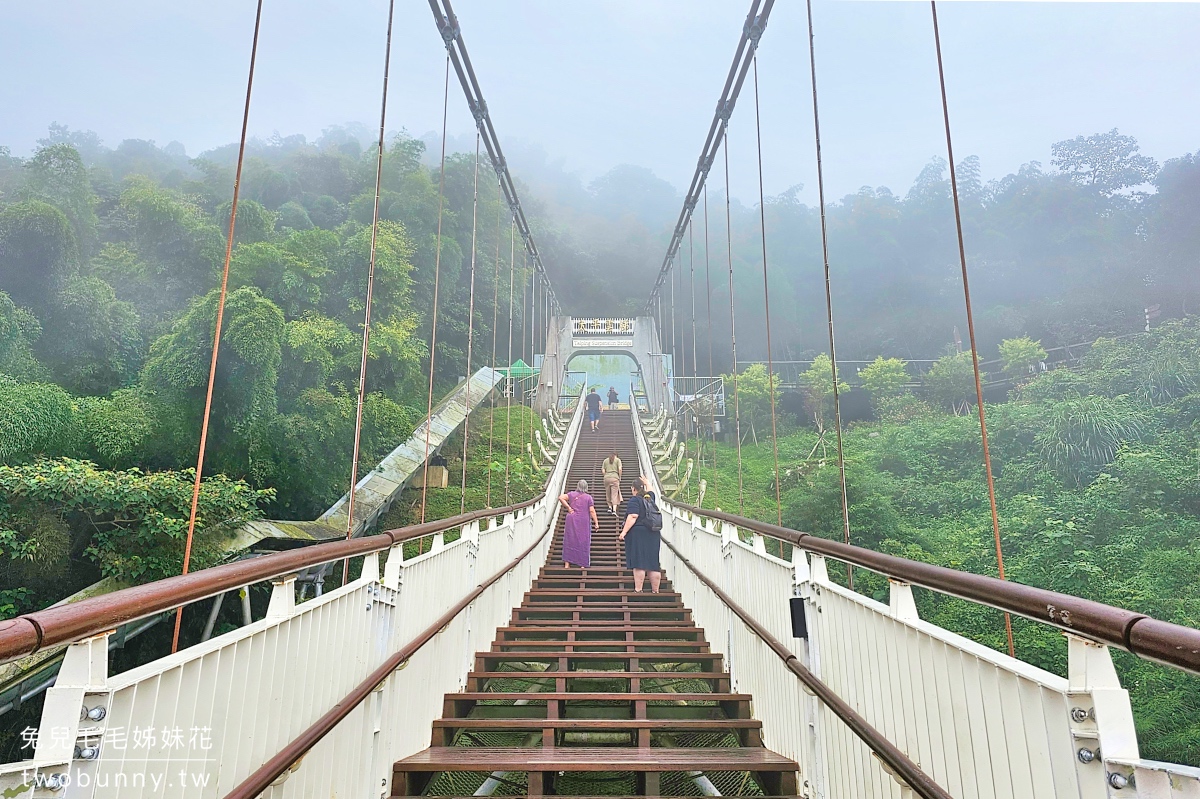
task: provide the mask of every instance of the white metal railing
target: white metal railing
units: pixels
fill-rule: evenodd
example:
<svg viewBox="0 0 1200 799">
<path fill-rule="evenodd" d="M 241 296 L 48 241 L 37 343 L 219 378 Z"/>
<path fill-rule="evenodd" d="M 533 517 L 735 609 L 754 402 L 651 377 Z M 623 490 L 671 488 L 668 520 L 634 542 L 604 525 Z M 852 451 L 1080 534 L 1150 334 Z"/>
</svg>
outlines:
<svg viewBox="0 0 1200 799">
<path fill-rule="evenodd" d="M 1067 633 L 1069 676 L 1065 679 L 919 619 L 909 585 L 892 580 L 889 604 L 879 603 L 829 581 L 824 557 L 795 548 L 790 562 L 768 554 L 762 536 L 751 532 L 748 544 L 737 526 L 663 503 L 663 539 L 780 641 L 790 642 L 795 657 L 954 797 L 965 799 L 1089 799 L 1096 798 L 1183 799 L 1200 797 L 1200 769 L 1140 759 L 1128 694 L 1119 684 L 1107 647 Z M 860 738 L 805 690 L 772 649 L 666 546 L 662 554 L 664 569 L 716 646 L 724 648 L 734 690 L 754 695 L 754 716 L 762 721 L 765 745 L 799 762 L 801 794 L 814 799 L 910 797 L 910 790 L 893 777 Z M 647 439 L 635 421 L 640 466 L 662 496 Z M 799 596 L 807 623 L 807 640 L 793 637 L 789 601 Z"/>
<path fill-rule="evenodd" d="M 448 544 L 437 534 L 431 551 L 405 561 L 401 543 L 389 552 L 381 574 L 379 553 L 366 555 L 360 578 L 319 598 L 297 605 L 293 578 L 275 582 L 266 619 L 118 675 L 107 674 L 107 633 L 70 646 L 56 685 L 48 691 L 32 760 L 0 766 L 0 795 L 40 797 L 181 797 L 211 799 L 223 797 L 314 723 L 391 656 L 526 549 L 530 552 L 395 671 L 265 793 L 264 798 L 388 796 L 392 763 L 429 745 L 432 721 L 441 715 L 443 694 L 461 690 L 475 652 L 487 649 L 494 633 L 531 584 L 548 551 L 562 491 L 582 417 L 576 409 L 542 501 L 496 520 L 484 530 L 479 521 L 463 526 L 461 538 Z"/>
</svg>

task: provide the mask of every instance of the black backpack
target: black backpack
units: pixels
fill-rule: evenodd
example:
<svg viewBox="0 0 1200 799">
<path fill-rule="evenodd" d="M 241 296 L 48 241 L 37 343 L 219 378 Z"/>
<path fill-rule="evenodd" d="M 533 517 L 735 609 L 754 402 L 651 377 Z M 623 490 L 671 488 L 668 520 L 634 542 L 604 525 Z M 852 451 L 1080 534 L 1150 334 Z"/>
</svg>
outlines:
<svg viewBox="0 0 1200 799">
<path fill-rule="evenodd" d="M 663 526 L 662 515 L 655 502 L 655 498 L 653 492 L 648 492 L 643 497 L 643 502 L 645 513 L 645 518 L 646 526 L 653 532 L 661 532 Z"/>
</svg>

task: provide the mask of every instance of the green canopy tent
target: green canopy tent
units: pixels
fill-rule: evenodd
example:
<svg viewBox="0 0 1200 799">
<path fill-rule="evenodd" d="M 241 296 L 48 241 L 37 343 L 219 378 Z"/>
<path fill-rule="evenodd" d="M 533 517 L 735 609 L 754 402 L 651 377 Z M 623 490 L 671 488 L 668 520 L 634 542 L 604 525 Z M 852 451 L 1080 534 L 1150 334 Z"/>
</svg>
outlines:
<svg viewBox="0 0 1200 799">
<path fill-rule="evenodd" d="M 540 369 L 527 365 L 522 359 L 519 359 L 508 367 L 498 367 L 497 370 L 500 374 L 518 381 L 539 375 Z"/>
</svg>

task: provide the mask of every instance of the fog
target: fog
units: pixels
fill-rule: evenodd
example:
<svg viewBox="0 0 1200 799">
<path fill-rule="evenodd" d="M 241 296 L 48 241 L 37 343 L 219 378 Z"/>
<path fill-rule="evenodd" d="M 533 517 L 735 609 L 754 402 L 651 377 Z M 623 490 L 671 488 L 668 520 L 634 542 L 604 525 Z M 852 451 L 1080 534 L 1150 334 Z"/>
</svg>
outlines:
<svg viewBox="0 0 1200 799">
<path fill-rule="evenodd" d="M 514 154 L 514 169 L 529 164 L 523 153 L 538 153 L 586 183 L 620 164 L 644 165 L 677 188 L 688 183 L 743 21 L 744 4 L 713 0 L 506 3 L 460 0 L 455 9 L 502 141 Z M 1048 161 L 1050 142 L 1115 127 L 1139 140 L 1145 153 L 1162 160 L 1197 147 L 1196 74 L 1200 74 L 1200 6 L 1194 4 L 946 3 L 940 11 L 950 97 L 959 149 L 980 156 L 983 178 L 999 177 L 1032 160 Z M 1 31 L 0 141 L 18 155 L 28 155 L 51 122 L 97 131 L 110 147 L 129 137 L 181 142 L 190 156 L 237 139 L 254 8 L 247 0 L 178 5 L 129 0 L 113 5 L 73 3 L 9 4 Z M 904 191 L 931 156 L 943 152 L 929 9 L 924 3 L 818 2 L 815 11 L 827 181 L 834 198 L 869 184 Z M 286 5 L 266 3 L 250 129 L 258 137 L 299 132 L 313 138 L 332 123 L 376 124 L 387 4 L 297 0 Z M 802 183 L 801 200 L 815 198 L 804 5 L 779 2 L 763 40 L 760 61 L 766 193 L 774 195 Z M 444 52 L 426 3 L 397 4 L 390 119 L 417 136 L 440 130 Z M 746 94 L 731 125 L 732 193 L 749 202 L 755 195 L 752 111 Z M 457 87 L 452 85 L 448 127 L 462 149 L 471 147 L 472 121 Z"/>
</svg>

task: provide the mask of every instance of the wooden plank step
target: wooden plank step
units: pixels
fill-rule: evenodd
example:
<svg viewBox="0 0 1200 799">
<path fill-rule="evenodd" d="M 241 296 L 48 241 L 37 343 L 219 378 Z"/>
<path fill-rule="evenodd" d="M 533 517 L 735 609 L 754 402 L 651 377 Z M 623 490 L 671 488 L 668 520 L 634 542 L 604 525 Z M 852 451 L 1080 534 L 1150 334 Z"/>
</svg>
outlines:
<svg viewBox="0 0 1200 799">
<path fill-rule="evenodd" d="M 568 672 L 572 663 L 576 665 L 601 661 L 625 663 L 628 669 L 631 661 L 638 661 L 639 665 L 659 663 L 694 663 L 703 666 L 709 664 L 708 670 L 715 671 L 724 666 L 723 654 L 710 652 L 676 653 L 623 653 L 567 653 L 543 650 L 539 651 L 531 650 L 517 653 L 495 652 L 477 652 L 475 657 L 476 671 L 488 671 L 502 663 L 545 663 L 556 665 L 561 661 Z"/>
<path fill-rule="evenodd" d="M 585 631 L 602 631 L 623 624 L 628 625 L 633 624 L 637 627 L 622 627 L 627 630 L 649 628 L 667 630 L 691 630 L 702 632 L 692 621 L 684 619 L 640 619 L 627 621 L 623 619 L 524 618 L 512 621 L 504 629 L 547 629 L 565 626 L 564 622 L 569 623 L 571 629 Z"/>
<path fill-rule="evenodd" d="M 561 654 L 572 655 L 583 653 L 620 654 L 636 655 L 643 653 L 673 653 L 688 654 L 709 652 L 709 644 L 705 642 L 683 641 L 578 641 L 555 641 L 540 639 L 525 641 L 501 641 L 493 642 L 493 651 L 497 653 L 508 653 L 519 654 L 529 651 L 544 651 L 552 647 Z"/>
<path fill-rule="evenodd" d="M 521 700 L 530 702 L 537 701 L 567 701 L 571 702 L 590 701 L 640 702 L 646 701 L 669 702 L 749 702 L 752 695 L 737 693 L 724 693 L 624 692 L 620 693 L 600 692 L 460 692 L 445 695 L 445 701 L 510 701 Z"/>
<path fill-rule="evenodd" d="M 651 748 L 575 747 L 548 748 L 542 747 L 431 747 L 394 763 L 394 772 L 484 771 L 493 770 L 525 772 L 534 771 L 622 771 L 651 772 L 700 770 L 705 771 L 757 771 L 794 772 L 799 768 L 796 762 L 763 747 L 682 748 L 658 747 Z"/>
<path fill-rule="evenodd" d="M 585 679 L 627 679 L 634 678 L 656 680 L 690 679 L 695 680 L 718 680 L 731 678 L 728 672 L 679 671 L 642 671 L 574 670 L 568 671 L 548 670 L 544 671 L 472 671 L 468 673 L 468 679 L 524 679 L 531 680 L 561 678 L 570 680 Z"/>
<path fill-rule="evenodd" d="M 614 624 L 610 622 L 604 622 L 588 627 L 589 633 L 619 632 L 624 633 L 661 633 L 679 636 L 685 634 L 701 635 L 703 630 L 691 624 L 682 627 L 641 623 Z M 574 633 L 581 628 L 573 624 L 563 624 L 558 620 L 545 620 L 550 623 L 521 624 L 517 626 L 504 626 L 497 628 L 497 633 L 504 634 L 536 631 L 542 633 Z"/>
<path fill-rule="evenodd" d="M 628 734 L 633 745 L 648 747 L 652 745 L 652 734 L 688 733 L 735 734 L 741 746 L 761 746 L 761 722 L 753 719 L 608 719 L 579 718 L 557 719 L 520 718 L 516 719 L 467 717 L 438 719 L 433 722 L 434 745 L 451 746 L 459 732 L 489 732 L 542 733 L 542 746 L 554 746 L 562 736 L 568 733 L 609 733 Z"/>
<path fill-rule="evenodd" d="M 685 680 L 701 681 L 709 684 L 712 691 L 729 693 L 731 682 L 728 673 L 710 672 L 656 672 L 604 671 L 555 671 L 533 672 L 494 671 L 488 672 L 473 671 L 468 674 L 466 691 L 481 692 L 490 680 L 501 680 L 544 684 L 554 681 L 556 691 L 567 691 L 572 684 L 602 680 L 617 680 L 625 683 L 627 693 L 638 693 L 647 689 L 643 687 L 646 682 L 669 682 Z"/>
</svg>

